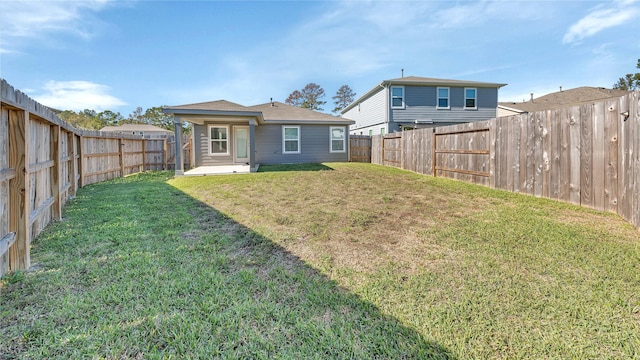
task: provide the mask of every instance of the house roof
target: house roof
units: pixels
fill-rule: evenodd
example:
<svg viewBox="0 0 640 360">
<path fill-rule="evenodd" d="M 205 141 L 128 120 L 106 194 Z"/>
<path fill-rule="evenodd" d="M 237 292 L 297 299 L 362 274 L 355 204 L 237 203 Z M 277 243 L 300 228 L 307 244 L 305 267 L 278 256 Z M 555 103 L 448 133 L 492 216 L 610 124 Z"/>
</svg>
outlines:
<svg viewBox="0 0 640 360">
<path fill-rule="evenodd" d="M 242 105 L 225 100 L 215 100 L 217 101 L 204 102 L 173 106 L 168 107 L 168 109 L 185 110 L 203 110 L 226 111 L 247 111 L 247 107 Z"/>
<path fill-rule="evenodd" d="M 435 85 L 458 86 L 490 87 L 494 87 L 499 88 L 507 85 L 508 84 L 483 82 L 464 80 L 441 79 L 437 78 L 432 78 L 412 76 L 407 76 L 409 77 L 404 77 L 386 80 L 383 81 L 383 83 L 387 83 L 391 85 Z"/>
<path fill-rule="evenodd" d="M 378 92 L 385 87 L 397 85 L 430 86 L 457 86 L 480 87 L 498 88 L 508 85 L 501 83 L 494 83 L 463 80 L 443 79 L 412 76 L 408 76 L 399 78 L 384 80 L 379 84 L 375 86 L 366 93 L 358 98 L 342 110 L 340 114 L 343 114 L 365 99 Z"/>
<path fill-rule="evenodd" d="M 326 124 L 354 124 L 352 120 L 345 119 L 335 116 L 278 102 L 272 102 L 251 106 L 244 106 L 224 100 L 218 100 L 209 102 L 191 104 L 167 107 L 162 110 L 166 113 L 172 113 L 178 115 L 187 115 L 185 121 L 191 121 L 188 116 L 197 116 L 201 118 L 203 116 L 228 116 L 253 117 L 257 119 L 259 123 L 303 123 Z"/>
<path fill-rule="evenodd" d="M 119 126 L 106 126 L 99 130 L 101 131 L 110 132 L 131 132 L 135 131 L 140 132 L 160 132 L 173 133 L 170 131 L 153 125 L 145 124 L 124 124 Z"/>
<path fill-rule="evenodd" d="M 311 110 L 278 102 L 273 102 L 247 107 L 254 111 L 260 111 L 263 115 L 265 121 L 276 121 L 278 122 L 295 120 L 324 122 L 340 122 L 349 124 L 354 122 L 353 121 L 338 117 L 332 115 Z"/>
<path fill-rule="evenodd" d="M 583 104 L 593 101 L 623 96 L 629 92 L 625 90 L 610 89 L 599 87 L 589 87 L 585 86 L 567 90 L 563 90 L 545 95 L 525 102 L 499 102 L 499 107 L 511 110 L 516 110 L 522 112 L 532 112 Z"/>
</svg>

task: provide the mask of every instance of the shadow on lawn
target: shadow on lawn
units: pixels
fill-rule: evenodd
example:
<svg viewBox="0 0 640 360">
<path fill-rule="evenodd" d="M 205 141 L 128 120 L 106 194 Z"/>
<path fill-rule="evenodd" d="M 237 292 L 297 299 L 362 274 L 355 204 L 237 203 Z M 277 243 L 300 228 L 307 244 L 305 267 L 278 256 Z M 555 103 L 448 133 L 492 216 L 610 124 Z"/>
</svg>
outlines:
<svg viewBox="0 0 640 360">
<path fill-rule="evenodd" d="M 298 171 L 315 171 L 334 170 L 334 169 L 324 164 L 320 163 L 304 163 L 302 164 L 291 164 L 269 165 L 261 165 L 258 170 L 258 172 L 275 172 Z"/>
<path fill-rule="evenodd" d="M 266 304 L 267 311 L 279 314 L 280 318 L 263 323 L 259 332 L 277 332 L 284 337 L 277 336 L 273 345 L 277 357 L 300 357 L 388 359 L 455 359 L 442 345 L 425 340 L 418 332 L 403 325 L 395 318 L 381 313 L 377 307 L 345 289 L 279 245 L 195 198 L 183 193 L 193 210 L 192 214 L 206 233 L 217 232 L 232 239 L 223 251 L 228 251 L 234 261 L 229 267 L 230 275 L 253 278 L 242 290 L 244 293 L 229 301 L 242 303 L 246 297 L 254 296 L 255 304 L 259 309 Z M 239 318 L 252 317 L 252 309 L 245 314 L 238 313 Z"/>
<path fill-rule="evenodd" d="M 9 316 L 0 320 L 0 328 L 7 327 L 0 334 L 0 350 L 10 354 L 38 357 L 83 357 L 134 358 L 141 354 L 145 357 L 210 358 L 451 359 L 452 355 L 441 345 L 428 341 L 419 333 L 380 311 L 377 307 L 345 289 L 274 242 L 167 183 L 168 173 L 146 173 L 81 189 L 76 200 L 65 209 L 65 221 L 54 224 L 36 243 L 38 258 L 48 270 L 35 273 L 21 284 L 3 290 Z M 30 315 L 23 303 L 39 303 L 36 315 Z M 11 304 L 8 299 L 29 297 Z M 53 280 L 56 286 L 40 286 Z M 89 211 L 93 214 L 88 222 L 86 215 Z"/>
</svg>

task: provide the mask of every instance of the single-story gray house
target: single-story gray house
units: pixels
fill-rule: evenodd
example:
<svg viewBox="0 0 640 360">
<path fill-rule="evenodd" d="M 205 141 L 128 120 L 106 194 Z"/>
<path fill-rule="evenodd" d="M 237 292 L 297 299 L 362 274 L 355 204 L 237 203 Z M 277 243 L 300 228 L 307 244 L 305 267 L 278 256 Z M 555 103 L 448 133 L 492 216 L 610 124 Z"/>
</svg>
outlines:
<svg viewBox="0 0 640 360">
<path fill-rule="evenodd" d="M 349 135 L 348 128 L 354 121 L 274 101 L 254 106 L 245 106 L 224 100 L 165 107 L 162 112 L 173 114 L 175 127 L 176 149 L 182 149 L 182 122 L 193 123 L 192 142 L 192 168 L 208 168 L 215 174 L 215 167 L 243 165 L 248 171 L 255 172 L 259 165 L 320 162 L 343 162 L 349 160 Z M 184 160 L 178 155 L 176 159 L 176 175 L 184 175 Z M 209 173 L 207 171 L 200 171 L 195 174 Z"/>
</svg>

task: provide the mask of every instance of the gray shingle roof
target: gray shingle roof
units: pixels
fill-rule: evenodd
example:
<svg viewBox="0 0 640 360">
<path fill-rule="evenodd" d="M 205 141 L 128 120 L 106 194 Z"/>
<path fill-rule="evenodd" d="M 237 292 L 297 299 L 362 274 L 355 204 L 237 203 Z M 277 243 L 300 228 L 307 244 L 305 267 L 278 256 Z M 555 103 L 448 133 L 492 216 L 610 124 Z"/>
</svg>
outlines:
<svg viewBox="0 0 640 360">
<path fill-rule="evenodd" d="M 352 121 L 335 116 L 307 109 L 289 105 L 279 102 L 274 102 L 272 103 L 268 103 L 247 107 L 251 111 L 258 111 L 262 112 L 263 116 L 266 121 L 286 121 L 291 120 L 314 121 L 343 121 L 346 123 L 351 123 Z"/>
<path fill-rule="evenodd" d="M 224 100 L 215 100 L 217 101 L 204 102 L 189 104 L 173 106 L 166 107 L 169 109 L 184 110 L 202 110 L 225 111 L 248 111 L 247 107 L 239 104 Z"/>
<path fill-rule="evenodd" d="M 411 85 L 438 85 L 465 86 L 490 87 L 501 87 L 507 84 L 497 83 L 481 82 L 477 81 L 461 80 L 445 79 L 410 76 L 406 77 L 396 78 L 382 81 L 386 83 L 402 85 L 402 84 Z"/>
<path fill-rule="evenodd" d="M 596 87 L 585 87 L 564 90 L 552 93 L 524 102 L 500 102 L 499 106 L 506 107 L 526 112 L 532 112 L 583 104 L 598 100 L 619 97 L 629 93 L 625 90 L 611 89 Z"/>
</svg>

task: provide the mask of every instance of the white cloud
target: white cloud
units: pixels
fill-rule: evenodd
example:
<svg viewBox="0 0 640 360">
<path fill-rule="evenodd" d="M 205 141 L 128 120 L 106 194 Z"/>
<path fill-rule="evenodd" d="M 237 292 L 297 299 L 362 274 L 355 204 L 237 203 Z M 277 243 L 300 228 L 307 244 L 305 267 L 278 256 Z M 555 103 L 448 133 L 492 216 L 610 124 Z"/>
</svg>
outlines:
<svg viewBox="0 0 640 360">
<path fill-rule="evenodd" d="M 35 100 L 49 107 L 61 110 L 72 110 L 77 111 L 87 109 L 92 109 L 97 111 L 108 110 L 112 110 L 116 107 L 126 105 L 126 103 L 120 99 L 109 94 L 109 86 L 86 81 L 49 81 L 43 87 L 44 92 L 40 94 L 30 94 Z"/>
<path fill-rule="evenodd" d="M 93 36 L 99 20 L 92 16 L 92 12 L 100 11 L 108 5 L 109 0 L 84 0 L 81 1 L 0 1 L 0 22 L 2 26 L 2 47 L 5 52 L 11 50 L 7 48 L 17 46 L 20 40 L 41 38 L 51 33 L 68 33 L 87 40 Z"/>
<path fill-rule="evenodd" d="M 575 43 L 585 38 L 593 36 L 599 32 L 609 28 L 619 26 L 629 22 L 639 21 L 637 19 L 640 14 L 640 10 L 636 5 L 636 1 L 619 1 L 596 7 L 588 14 L 570 27 L 568 31 L 564 34 L 563 43 Z"/>
</svg>

